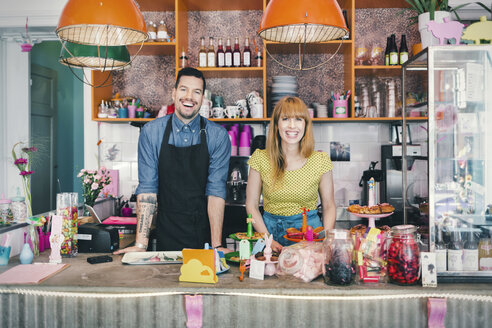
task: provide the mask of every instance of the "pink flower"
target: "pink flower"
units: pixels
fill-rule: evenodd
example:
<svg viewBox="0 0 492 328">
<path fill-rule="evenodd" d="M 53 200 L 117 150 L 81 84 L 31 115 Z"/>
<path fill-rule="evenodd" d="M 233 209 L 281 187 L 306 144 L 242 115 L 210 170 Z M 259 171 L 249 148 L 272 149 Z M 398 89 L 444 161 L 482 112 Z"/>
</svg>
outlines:
<svg viewBox="0 0 492 328">
<path fill-rule="evenodd" d="M 105 171 L 106 169 L 103 165 L 100 169 L 101 171 Z"/>
<path fill-rule="evenodd" d="M 93 170 L 87 170 L 87 173 L 89 174 L 93 174 L 96 172 Z"/>
<path fill-rule="evenodd" d="M 18 158 L 20 159 L 15 160 L 14 164 L 16 165 L 21 164 L 27 164 L 27 159 L 23 158 Z"/>
<path fill-rule="evenodd" d="M 92 191 L 93 190 L 97 190 L 99 188 L 99 184 L 95 183 L 94 182 L 91 186 Z"/>
<path fill-rule="evenodd" d="M 82 178 L 83 173 L 81 172 L 76 176 L 80 178 L 81 176 Z"/>
<path fill-rule="evenodd" d="M 96 175 L 95 174 L 94 179 L 97 180 L 101 179 L 101 176 L 100 175 Z"/>
<path fill-rule="evenodd" d="M 23 176 L 30 175 L 34 173 L 34 171 L 26 171 L 24 170 L 19 173 L 22 177 Z"/>
<path fill-rule="evenodd" d="M 83 169 L 79 172 L 84 173 L 88 172 L 87 171 L 86 169 Z"/>
<path fill-rule="evenodd" d="M 86 180 L 85 178 L 83 182 L 85 183 L 83 184 L 89 184 L 91 182 L 90 179 L 86 178 Z"/>
<path fill-rule="evenodd" d="M 21 149 L 23 150 L 22 151 L 26 153 L 32 152 L 36 152 L 38 149 L 35 147 L 28 147 L 30 148 L 25 147 Z"/>
</svg>

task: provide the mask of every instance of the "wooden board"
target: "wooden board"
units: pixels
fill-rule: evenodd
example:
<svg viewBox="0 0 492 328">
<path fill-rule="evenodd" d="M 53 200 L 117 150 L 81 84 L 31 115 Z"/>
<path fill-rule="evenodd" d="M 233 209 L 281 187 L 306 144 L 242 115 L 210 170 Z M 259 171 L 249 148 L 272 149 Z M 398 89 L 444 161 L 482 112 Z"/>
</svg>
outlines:
<svg viewBox="0 0 492 328">
<path fill-rule="evenodd" d="M 33 264 L 21 264 L 14 267 L 1 274 L 0 275 L 0 284 L 38 284 L 65 269 L 70 265 L 68 264 L 61 264 L 39 263 L 35 263 Z"/>
</svg>

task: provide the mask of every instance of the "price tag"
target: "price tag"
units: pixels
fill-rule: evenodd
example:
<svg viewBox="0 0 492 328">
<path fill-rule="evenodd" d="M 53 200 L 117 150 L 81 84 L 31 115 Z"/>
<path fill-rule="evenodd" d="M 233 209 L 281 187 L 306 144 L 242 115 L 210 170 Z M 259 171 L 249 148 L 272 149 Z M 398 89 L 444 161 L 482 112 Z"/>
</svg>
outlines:
<svg viewBox="0 0 492 328">
<path fill-rule="evenodd" d="M 264 280 L 265 262 L 252 259 L 250 265 L 250 270 L 249 277 L 255 279 Z"/>
</svg>

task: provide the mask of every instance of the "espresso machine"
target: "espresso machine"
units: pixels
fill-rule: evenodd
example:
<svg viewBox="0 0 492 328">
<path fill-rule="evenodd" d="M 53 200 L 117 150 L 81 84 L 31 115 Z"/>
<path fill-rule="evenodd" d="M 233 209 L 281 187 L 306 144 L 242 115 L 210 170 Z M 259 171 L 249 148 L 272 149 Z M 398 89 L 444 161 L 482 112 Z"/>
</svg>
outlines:
<svg viewBox="0 0 492 328">
<path fill-rule="evenodd" d="M 249 167 L 248 163 L 249 157 L 247 156 L 232 156 L 230 159 L 228 175 L 227 186 L 226 203 L 245 204 L 246 196 L 246 188 L 248 177 Z"/>
</svg>

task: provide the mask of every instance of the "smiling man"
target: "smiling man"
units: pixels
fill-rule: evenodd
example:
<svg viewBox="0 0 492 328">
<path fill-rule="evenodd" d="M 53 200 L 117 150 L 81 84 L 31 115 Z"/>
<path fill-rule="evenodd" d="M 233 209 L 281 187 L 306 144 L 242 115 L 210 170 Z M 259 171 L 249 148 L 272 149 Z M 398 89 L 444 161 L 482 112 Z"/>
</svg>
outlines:
<svg viewBox="0 0 492 328">
<path fill-rule="evenodd" d="M 181 250 L 185 248 L 203 248 L 205 242 L 209 242 L 214 248 L 227 252 L 221 245 L 223 220 L 226 192 L 226 183 L 231 147 L 227 131 L 216 123 L 206 120 L 198 114 L 203 99 L 206 83 L 202 73 L 195 68 L 185 68 L 179 71 L 172 95 L 175 107 L 174 114 L 156 119 L 146 124 L 142 129 L 139 140 L 138 159 L 139 185 L 137 189 L 137 232 L 135 245 L 115 252 L 115 254 L 137 251 L 146 251 L 149 243 L 152 220 L 157 213 L 155 235 L 157 242 L 157 250 Z"/>
</svg>

